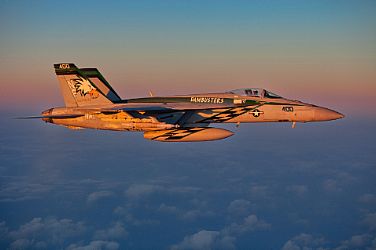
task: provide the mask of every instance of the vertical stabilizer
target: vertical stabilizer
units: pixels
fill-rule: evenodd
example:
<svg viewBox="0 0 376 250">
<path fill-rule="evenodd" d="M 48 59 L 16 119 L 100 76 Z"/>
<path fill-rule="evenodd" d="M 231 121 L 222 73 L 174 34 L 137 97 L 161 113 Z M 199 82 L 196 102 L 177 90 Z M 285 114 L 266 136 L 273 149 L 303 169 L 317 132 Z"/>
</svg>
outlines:
<svg viewBox="0 0 376 250">
<path fill-rule="evenodd" d="M 54 64 L 55 72 L 60 83 L 62 92 L 64 99 L 65 105 L 68 107 L 77 107 L 97 105 L 105 105 L 112 104 L 111 100 L 107 98 L 105 94 L 79 69 L 75 65 L 71 63 L 62 63 L 58 64 Z"/>
</svg>

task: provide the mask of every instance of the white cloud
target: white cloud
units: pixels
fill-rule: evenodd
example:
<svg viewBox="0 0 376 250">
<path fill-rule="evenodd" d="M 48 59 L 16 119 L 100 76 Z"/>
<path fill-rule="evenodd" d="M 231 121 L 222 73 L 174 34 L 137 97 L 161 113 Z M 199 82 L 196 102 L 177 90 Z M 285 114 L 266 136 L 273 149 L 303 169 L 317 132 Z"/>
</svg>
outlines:
<svg viewBox="0 0 376 250">
<path fill-rule="evenodd" d="M 217 231 L 212 231 L 202 230 L 194 234 L 184 237 L 184 240 L 178 244 L 172 246 L 171 249 L 175 250 L 192 249 L 235 249 L 234 242 L 235 238 L 231 237 L 227 235 L 224 235 Z"/>
<path fill-rule="evenodd" d="M 286 242 L 282 248 L 282 250 L 301 250 L 301 247 L 294 242 L 295 241 L 290 240 Z"/>
<path fill-rule="evenodd" d="M 338 192 L 342 190 L 338 185 L 338 182 L 336 180 L 330 179 L 328 179 L 324 181 L 322 185 L 324 190 L 330 192 Z"/>
<path fill-rule="evenodd" d="M 1 240 L 5 239 L 8 235 L 8 229 L 5 222 L 3 221 L 1 222 L 0 223 L 0 238 Z"/>
<path fill-rule="evenodd" d="M 173 214 L 175 215 L 180 219 L 188 221 L 193 221 L 200 218 L 207 217 L 211 217 L 215 215 L 215 213 L 204 208 L 205 209 L 193 209 L 185 211 L 174 206 L 169 206 L 163 203 L 159 206 L 158 211 L 164 213 Z"/>
<path fill-rule="evenodd" d="M 326 249 L 321 246 L 326 243 L 323 237 L 315 237 L 310 234 L 302 233 L 298 235 L 289 240 L 283 245 L 282 250 L 299 250 L 320 249 Z"/>
<path fill-rule="evenodd" d="M 364 217 L 363 223 L 368 226 L 370 230 L 376 230 L 376 212 L 374 213 L 370 213 L 366 214 L 365 219 Z"/>
<path fill-rule="evenodd" d="M 246 200 L 239 199 L 237 200 L 233 200 L 229 205 L 227 209 L 230 214 L 235 215 L 244 215 L 248 213 L 251 207 L 251 203 L 250 202 Z"/>
<path fill-rule="evenodd" d="M 124 227 L 123 223 L 119 222 L 115 222 L 113 226 L 108 228 L 109 229 L 101 230 L 97 230 L 94 235 L 94 239 L 106 240 L 121 239 L 125 238 L 128 234 Z"/>
<path fill-rule="evenodd" d="M 87 198 L 87 202 L 91 203 L 94 202 L 95 202 L 101 199 L 111 197 L 114 195 L 112 192 L 108 191 L 99 191 L 91 193 L 90 193 Z"/>
<path fill-rule="evenodd" d="M 185 236 L 182 242 L 172 246 L 171 249 L 235 249 L 235 244 L 236 236 L 249 231 L 264 230 L 270 229 L 271 225 L 257 218 L 257 216 L 252 214 L 244 218 L 241 224 L 233 223 L 230 225 L 225 227 L 219 231 L 214 231 L 202 230 L 192 235 Z"/>
<path fill-rule="evenodd" d="M 114 209 L 113 213 L 123 219 L 128 223 L 136 226 L 145 225 L 154 225 L 159 224 L 159 221 L 155 220 L 147 219 L 139 219 L 134 217 L 130 211 L 126 208 L 119 206 Z"/>
<path fill-rule="evenodd" d="M 158 211 L 166 213 L 170 213 L 174 214 L 178 212 L 178 211 L 177 207 L 173 206 L 169 206 L 163 203 L 159 206 Z"/>
<path fill-rule="evenodd" d="M 366 193 L 368 194 L 363 194 L 363 195 L 359 197 L 359 202 L 366 203 L 376 203 L 376 196 L 373 194 L 372 194 Z"/>
<path fill-rule="evenodd" d="M 259 196 L 257 197 L 261 196 L 264 197 L 268 195 L 268 187 L 263 185 L 255 185 L 251 187 L 250 191 L 253 196 Z"/>
<path fill-rule="evenodd" d="M 356 249 L 375 249 L 376 245 L 376 238 L 372 239 L 372 236 L 369 234 L 363 234 L 359 235 L 355 235 L 353 236 L 348 240 L 343 241 L 339 246 L 335 248 L 335 250 L 339 250 Z"/>
<path fill-rule="evenodd" d="M 9 181 L 5 187 L 0 190 L 0 202 L 10 202 L 30 200 L 43 198 L 43 194 L 44 195 L 52 190 L 52 186 L 47 183 L 31 183 L 23 178 L 22 177 Z"/>
<path fill-rule="evenodd" d="M 133 184 L 125 191 L 125 195 L 129 198 L 138 198 L 144 196 L 150 195 L 150 194 L 158 192 L 164 189 L 164 188 L 158 185 L 148 184 Z"/>
<path fill-rule="evenodd" d="M 307 191 L 307 187 L 304 185 L 291 185 L 286 188 L 287 191 L 295 194 L 299 196 L 300 196 L 304 195 Z"/>
<path fill-rule="evenodd" d="M 139 198 L 153 194 L 159 193 L 168 194 L 189 194 L 194 193 L 200 191 L 200 189 L 195 187 L 186 186 L 178 187 L 166 187 L 161 185 L 153 184 L 133 184 L 125 191 L 125 195 L 129 198 Z"/>
<path fill-rule="evenodd" d="M 102 241 L 98 240 L 96 241 L 92 241 L 87 245 L 81 246 L 83 245 L 77 244 L 72 244 L 69 246 L 68 246 L 67 250 L 116 250 L 120 248 L 119 243 L 118 243 L 114 241 Z"/>
<path fill-rule="evenodd" d="M 248 231 L 267 230 L 271 228 L 271 225 L 262 220 L 259 219 L 256 215 L 252 214 L 246 217 L 245 217 L 242 223 L 232 223 L 229 227 L 224 230 L 226 230 L 233 234 L 237 234 L 244 233 Z"/>
<path fill-rule="evenodd" d="M 39 241 L 35 242 L 34 240 L 24 239 L 19 239 L 17 240 L 16 240 L 10 244 L 10 248 L 8 248 L 12 250 L 19 249 L 48 249 L 48 245 L 47 243 L 43 241 Z"/>
<path fill-rule="evenodd" d="M 64 219 L 48 218 L 44 219 L 40 218 L 35 218 L 21 226 L 17 230 L 9 231 L 8 228 L 4 229 L 5 223 L 3 226 L 2 231 L 6 233 L 4 237 L 14 242 L 10 245 L 16 248 L 25 248 L 29 247 L 34 248 L 39 248 L 43 246 L 60 246 L 69 238 L 73 238 L 82 235 L 86 231 L 86 227 L 84 226 L 83 222 L 78 222 L 76 223 L 69 219 Z"/>
<path fill-rule="evenodd" d="M 13 249 L 26 249 L 32 247 L 32 242 L 30 240 L 26 239 L 19 239 L 15 240 L 15 241 L 11 243 L 10 248 Z"/>
<path fill-rule="evenodd" d="M 81 222 L 76 223 L 69 219 L 63 219 L 59 220 L 55 218 L 48 218 L 44 219 L 40 218 L 34 218 L 29 222 L 21 226 L 18 230 L 10 232 L 11 237 L 17 238 L 28 237 L 40 233 L 46 233 L 54 238 L 64 238 L 77 235 L 85 231 L 85 225 Z"/>
<path fill-rule="evenodd" d="M 209 211 L 203 211 L 196 209 L 192 209 L 194 210 L 189 210 L 181 214 L 181 218 L 184 220 L 192 221 L 198 219 L 198 218 L 214 216 L 215 214 L 213 212 Z"/>
</svg>

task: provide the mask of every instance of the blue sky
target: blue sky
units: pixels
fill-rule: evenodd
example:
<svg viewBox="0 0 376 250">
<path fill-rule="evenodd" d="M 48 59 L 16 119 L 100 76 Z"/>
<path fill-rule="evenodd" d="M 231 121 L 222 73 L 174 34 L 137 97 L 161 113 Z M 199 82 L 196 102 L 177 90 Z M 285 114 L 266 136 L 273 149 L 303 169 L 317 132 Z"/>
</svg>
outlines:
<svg viewBox="0 0 376 250">
<path fill-rule="evenodd" d="M 112 2 L 90 1 L 0 1 L 0 249 L 189 249 L 376 249 L 376 146 L 375 142 L 376 58 L 376 5 L 374 1 L 132 1 Z M 219 91 L 244 87 L 263 87 L 289 98 L 305 101 L 332 108 L 345 114 L 347 118 L 332 122 L 300 124 L 293 130 L 289 124 L 243 124 L 239 127 L 225 125 L 236 134 L 226 140 L 200 143 L 160 143 L 144 140 L 142 134 L 89 130 L 73 131 L 36 120 L 14 120 L 16 116 L 39 114 L 42 110 L 63 104 L 52 63 L 73 62 L 82 67 L 97 67 L 122 97 L 146 96 L 151 89 L 156 95 L 185 94 L 194 92 Z"/>
</svg>

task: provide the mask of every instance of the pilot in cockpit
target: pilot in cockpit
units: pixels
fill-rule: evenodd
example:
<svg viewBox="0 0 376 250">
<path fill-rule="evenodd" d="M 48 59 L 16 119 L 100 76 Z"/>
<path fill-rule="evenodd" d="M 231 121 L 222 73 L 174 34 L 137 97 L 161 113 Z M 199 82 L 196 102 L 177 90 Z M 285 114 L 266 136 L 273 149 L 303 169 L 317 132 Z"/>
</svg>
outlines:
<svg viewBox="0 0 376 250">
<path fill-rule="evenodd" d="M 250 89 L 246 89 L 245 92 L 246 95 L 249 96 L 253 96 L 252 90 Z"/>
</svg>

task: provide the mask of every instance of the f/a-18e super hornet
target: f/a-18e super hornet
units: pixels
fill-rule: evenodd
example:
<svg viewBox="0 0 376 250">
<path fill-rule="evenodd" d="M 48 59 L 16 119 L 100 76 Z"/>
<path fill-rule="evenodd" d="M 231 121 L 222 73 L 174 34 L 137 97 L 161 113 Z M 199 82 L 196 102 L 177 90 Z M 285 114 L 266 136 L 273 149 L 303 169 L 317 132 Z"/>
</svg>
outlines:
<svg viewBox="0 0 376 250">
<path fill-rule="evenodd" d="M 62 63 L 53 65 L 60 84 L 66 107 L 51 108 L 43 112 L 41 116 L 34 118 L 42 118 L 43 121 L 60 125 L 73 129 L 81 129 L 85 128 L 120 131 L 140 131 L 144 133 L 144 138 L 157 141 L 174 142 L 206 141 L 223 139 L 233 135 L 231 131 L 220 128 L 208 127 L 212 123 L 233 123 L 237 124 L 259 122 L 292 122 L 294 128 L 296 122 L 312 122 L 333 120 L 345 117 L 336 111 L 295 100 L 289 100 L 264 89 L 254 88 L 238 89 L 221 93 L 211 93 L 171 96 L 167 97 L 148 97 L 122 100 L 119 96 L 96 68 L 77 68 L 73 63 Z"/>
</svg>

